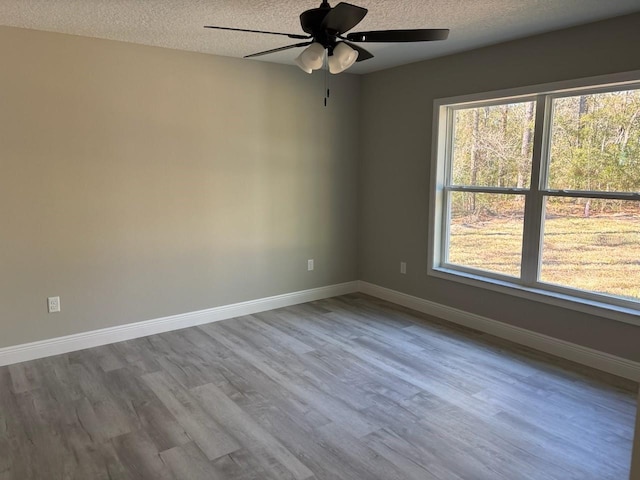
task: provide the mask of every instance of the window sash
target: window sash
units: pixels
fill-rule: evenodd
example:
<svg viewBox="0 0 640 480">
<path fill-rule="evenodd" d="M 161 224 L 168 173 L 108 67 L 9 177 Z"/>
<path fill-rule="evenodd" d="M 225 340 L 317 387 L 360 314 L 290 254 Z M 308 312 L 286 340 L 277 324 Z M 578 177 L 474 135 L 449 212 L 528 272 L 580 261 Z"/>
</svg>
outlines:
<svg viewBox="0 0 640 480">
<path fill-rule="evenodd" d="M 434 107 L 434 161 L 432 165 L 432 204 L 430 217 L 435 227 L 430 239 L 429 272 L 438 276 L 442 273 L 460 276 L 465 283 L 487 282 L 511 290 L 515 287 L 520 289 L 552 296 L 572 308 L 579 303 L 620 310 L 624 314 L 616 317 L 629 322 L 628 314 L 639 315 L 640 301 L 627 300 L 616 296 L 547 283 L 540 281 L 540 267 L 542 260 L 542 245 L 545 197 L 585 198 L 640 201 L 640 192 L 618 192 L 559 190 L 545 188 L 549 172 L 553 107 L 554 99 L 574 96 L 613 92 L 640 88 L 640 72 L 632 72 L 633 81 L 626 78 L 630 74 L 623 74 L 620 82 L 603 82 L 599 85 L 579 84 L 569 88 L 564 84 L 559 84 L 557 90 L 540 88 L 541 93 L 525 92 L 521 89 L 501 93 L 468 96 L 457 99 L 436 100 Z M 454 119 L 456 110 L 500 105 L 536 100 L 536 113 L 533 131 L 533 148 L 530 188 L 489 187 L 452 184 Z M 450 236 L 451 192 L 466 192 L 524 196 L 525 206 L 523 233 L 521 274 L 519 278 L 448 263 L 448 243 Z M 630 323 L 640 324 L 635 317 Z"/>
</svg>

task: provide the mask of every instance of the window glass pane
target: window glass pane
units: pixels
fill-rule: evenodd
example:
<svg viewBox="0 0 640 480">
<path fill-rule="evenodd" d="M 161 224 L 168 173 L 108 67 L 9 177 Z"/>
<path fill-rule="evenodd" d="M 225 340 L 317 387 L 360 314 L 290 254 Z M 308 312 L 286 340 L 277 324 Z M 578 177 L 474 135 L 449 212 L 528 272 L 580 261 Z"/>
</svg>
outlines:
<svg viewBox="0 0 640 480">
<path fill-rule="evenodd" d="M 640 192 L 640 89 L 615 92 L 585 95 L 554 99 L 551 144 L 551 158 L 549 174 L 549 189 L 600 191 Z"/>
<path fill-rule="evenodd" d="M 452 161 L 452 181 L 454 185 L 528 188 L 530 183 L 534 125 L 535 119 L 535 102 L 526 102 L 474 108 L 454 110 L 454 123 Z"/>
<path fill-rule="evenodd" d="M 518 277 L 520 273 L 524 206 L 524 197 L 520 195 L 504 195 L 462 192 L 450 192 L 451 205 L 448 250 L 448 263 Z"/>
<path fill-rule="evenodd" d="M 540 277 L 541 281 L 583 290 L 640 300 L 640 202 L 631 201 L 561 198 L 549 197 L 546 201 L 546 208 L 544 228 L 542 262 Z"/>
</svg>

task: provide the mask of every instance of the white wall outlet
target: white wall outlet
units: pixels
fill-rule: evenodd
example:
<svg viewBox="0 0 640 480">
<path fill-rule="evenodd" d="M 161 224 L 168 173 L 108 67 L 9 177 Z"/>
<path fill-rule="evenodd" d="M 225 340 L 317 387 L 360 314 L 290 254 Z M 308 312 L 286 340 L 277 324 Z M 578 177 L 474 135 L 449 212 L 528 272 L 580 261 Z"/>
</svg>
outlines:
<svg viewBox="0 0 640 480">
<path fill-rule="evenodd" d="M 309 259 L 308 262 L 308 271 L 313 271 L 314 269 L 314 259 Z"/>
<path fill-rule="evenodd" d="M 48 297 L 47 301 L 48 305 L 48 312 L 51 313 L 56 313 L 61 311 L 60 297 L 56 296 L 54 297 Z"/>
<path fill-rule="evenodd" d="M 407 265 L 406 262 L 400 262 L 400 273 L 402 274 L 406 274 Z"/>
</svg>

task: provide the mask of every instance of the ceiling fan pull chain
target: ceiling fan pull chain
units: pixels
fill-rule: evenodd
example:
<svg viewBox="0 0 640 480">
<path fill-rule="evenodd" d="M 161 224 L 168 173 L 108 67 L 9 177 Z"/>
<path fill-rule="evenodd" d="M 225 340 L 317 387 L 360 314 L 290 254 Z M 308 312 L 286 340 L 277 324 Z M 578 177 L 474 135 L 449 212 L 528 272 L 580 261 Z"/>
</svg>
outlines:
<svg viewBox="0 0 640 480">
<path fill-rule="evenodd" d="M 325 91 L 324 106 L 327 107 L 329 97 L 330 97 L 329 81 L 328 60 L 328 51 L 325 51 L 325 61 L 326 59 L 325 66 Z"/>
</svg>

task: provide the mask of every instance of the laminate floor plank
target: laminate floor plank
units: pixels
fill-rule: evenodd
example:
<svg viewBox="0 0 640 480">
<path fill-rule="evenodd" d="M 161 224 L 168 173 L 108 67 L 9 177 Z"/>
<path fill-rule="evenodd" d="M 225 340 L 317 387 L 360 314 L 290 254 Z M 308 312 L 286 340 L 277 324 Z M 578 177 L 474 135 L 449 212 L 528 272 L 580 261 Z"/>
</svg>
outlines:
<svg viewBox="0 0 640 480">
<path fill-rule="evenodd" d="M 539 476 L 540 467 L 553 462 L 549 455 L 545 453 L 542 459 L 537 455 L 532 445 L 525 442 L 517 435 L 512 435 L 513 432 L 503 430 L 500 425 L 492 422 L 492 417 L 486 417 L 470 413 L 454 407 L 444 415 L 424 416 L 418 423 L 438 435 L 456 440 L 451 443 L 462 451 L 471 447 L 472 452 L 482 452 L 482 458 L 476 457 L 488 468 L 510 478 L 518 478 L 534 480 Z M 568 478 L 572 473 L 558 466 L 553 473 L 548 473 L 548 480 L 559 480 Z M 455 418 L 455 422 L 450 422 L 451 418 Z"/>
<path fill-rule="evenodd" d="M 161 368 L 157 361 L 157 352 L 153 352 L 143 347 L 149 343 L 147 338 L 141 338 L 120 342 L 112 345 L 114 352 L 122 358 L 123 362 L 132 367 L 140 374 L 149 373 L 160 370 Z"/>
<path fill-rule="evenodd" d="M 301 361 L 307 368 L 307 373 L 304 377 L 317 387 L 342 400 L 351 408 L 360 411 L 374 404 L 377 397 L 381 395 L 400 400 L 413 394 L 417 389 L 411 385 L 401 384 L 397 382 L 385 382 L 380 378 L 376 378 L 366 374 L 358 375 L 358 373 L 344 368 L 346 364 L 342 364 L 323 361 L 313 354 L 318 352 L 312 352 L 301 357 Z M 399 387 L 396 391 L 395 387 Z"/>
<path fill-rule="evenodd" d="M 549 401 L 542 404 L 538 404 L 518 395 L 505 395 L 498 392 L 485 391 L 480 394 L 473 395 L 474 397 L 490 403 L 496 407 L 515 416 L 524 412 L 531 417 L 536 419 L 536 423 L 543 426 L 545 430 L 561 438 L 566 442 L 571 442 L 580 439 L 579 445 L 587 452 L 591 452 L 589 460 L 585 458 L 585 462 L 590 463 L 595 459 L 597 464 L 606 465 L 611 461 L 615 464 L 623 464 L 630 460 L 630 451 L 620 446 L 625 444 L 619 436 L 610 437 L 594 428 L 576 423 L 570 412 L 550 408 L 553 402 Z M 589 443 L 593 441 L 600 446 L 596 449 Z M 607 438 L 607 442 L 601 442 L 602 438 Z"/>
<path fill-rule="evenodd" d="M 323 415 L 345 424 L 357 435 L 365 435 L 379 428 L 369 423 L 366 419 L 355 410 L 351 409 L 339 399 L 332 397 L 321 390 L 302 380 L 294 374 L 287 372 L 284 365 L 275 365 L 271 359 L 260 351 L 256 350 L 249 344 L 226 330 L 225 335 L 220 335 L 215 339 L 230 349 L 235 349 L 238 354 L 252 364 L 270 378 L 280 385 L 280 386 L 316 409 Z M 225 327 L 216 325 L 218 331 Z"/>
<path fill-rule="evenodd" d="M 190 443 L 185 445 L 173 448 L 160 453 L 160 457 L 168 466 L 176 479 L 201 480 L 226 480 L 224 474 L 214 467 L 209 461 L 205 453 L 201 451 L 195 443 Z"/>
<path fill-rule="evenodd" d="M 393 322 L 381 315 L 374 315 L 359 308 L 355 307 L 347 309 L 337 309 L 325 315 L 326 318 L 331 319 L 339 323 L 343 323 L 362 333 L 383 338 L 398 338 L 404 341 L 410 341 L 415 337 L 405 329 L 415 324 L 394 321 Z"/>
<path fill-rule="evenodd" d="M 431 414 L 424 414 L 411 408 L 402 409 L 388 402 L 382 402 L 375 407 L 370 409 L 366 413 L 379 417 L 388 419 L 388 426 L 382 432 L 386 434 L 396 453 L 422 465 L 438 478 L 455 478 L 456 469 L 451 467 L 461 462 L 457 473 L 477 471 L 478 478 L 489 478 L 493 475 L 497 477 L 527 479 L 536 478 L 529 452 L 501 438 L 502 430 L 498 426 L 496 434 L 491 428 L 491 423 L 483 422 L 481 414 L 471 414 L 449 404 L 438 404 Z M 419 437 L 412 438 L 408 432 L 420 431 L 429 432 L 428 438 L 433 442 L 417 449 L 411 443 L 416 441 L 423 442 L 427 440 Z M 381 448 L 385 450 L 375 432 L 366 439 L 376 439 L 377 452 Z M 475 452 L 482 452 L 482 465 L 478 466 L 479 458 L 474 458 Z M 394 438 L 396 435 L 405 439 L 401 442 Z M 446 459 L 442 457 L 444 451 L 449 452 Z M 495 468 L 494 463 L 500 464 L 502 468 Z M 519 461 L 513 462 L 511 457 L 517 457 Z M 517 471 L 511 470 L 515 464 Z M 549 475 L 549 480 L 557 478 Z M 452 459 L 457 462 L 450 465 Z M 416 449 L 421 454 L 415 455 Z M 398 435 L 389 434 L 396 431 Z"/>
<path fill-rule="evenodd" d="M 120 461 L 125 468 L 132 473 L 135 478 L 151 478 L 159 480 L 177 480 L 167 467 L 158 452 L 157 446 L 144 430 L 137 431 L 114 438 L 111 442 Z"/>
<path fill-rule="evenodd" d="M 369 316 L 379 311 L 379 309 L 367 310 L 366 308 L 362 308 L 362 304 L 358 304 L 358 299 L 363 297 L 357 296 L 351 296 L 348 295 L 340 297 L 335 297 L 317 301 L 316 303 L 321 305 L 332 313 L 342 314 L 349 317 L 352 314 L 354 318 Z M 394 307 L 392 315 L 380 315 L 376 324 L 377 328 L 389 327 L 402 329 L 413 325 L 416 321 L 415 311 L 412 315 L 404 316 L 400 314 L 400 309 Z"/>
<path fill-rule="evenodd" d="M 351 294 L 0 368 L 0 480 L 542 480 L 623 480 L 628 477 L 636 408 L 636 384 L 361 294 Z"/>
<path fill-rule="evenodd" d="M 262 463 L 254 453 L 244 449 L 240 449 L 232 453 L 219 458 L 211 462 L 214 468 L 220 475 L 223 479 L 246 480 L 277 480 L 280 478 L 273 475 L 272 469 L 266 470 Z"/>
<path fill-rule="evenodd" d="M 49 411 L 43 412 L 44 404 L 38 405 L 41 401 L 35 397 L 38 392 L 34 391 L 18 394 L 18 407 L 20 411 L 20 418 L 22 422 L 29 422 L 30 426 L 26 436 L 26 441 L 18 443 L 18 451 L 13 451 L 12 456 L 25 451 L 33 452 L 34 457 L 39 460 L 35 462 L 23 462 L 22 469 L 26 471 L 30 471 L 30 475 L 36 478 L 45 478 L 50 475 L 59 476 L 73 469 L 75 463 L 66 446 L 60 424 L 49 421 L 50 416 Z M 47 401 L 48 407 L 52 406 Z"/>
<path fill-rule="evenodd" d="M 386 396 L 392 400 L 398 401 L 415 395 L 421 391 L 418 387 L 403 380 L 383 373 L 369 366 L 359 358 L 345 350 L 328 347 L 322 350 L 317 350 L 306 354 L 307 362 L 312 362 L 316 365 L 323 365 L 327 370 L 332 372 L 342 381 L 348 385 L 356 385 L 367 391 Z"/>
<path fill-rule="evenodd" d="M 460 378 L 442 378 L 442 375 L 434 376 L 425 373 L 425 369 L 429 367 L 428 363 L 424 365 L 418 365 L 418 369 L 413 368 L 409 365 L 402 363 L 402 359 L 394 359 L 398 352 L 392 352 L 385 348 L 368 348 L 367 342 L 358 344 L 359 339 L 349 342 L 339 339 L 334 339 L 334 344 L 342 349 L 350 351 L 356 356 L 373 368 L 400 379 L 426 392 L 430 392 L 443 398 L 447 398 L 458 405 L 464 406 L 470 403 L 469 389 L 450 384 L 454 382 L 460 382 L 464 384 L 471 381 L 472 377 L 467 376 Z M 415 365 L 415 360 L 411 359 L 411 363 Z M 477 387 L 470 391 L 477 391 Z"/>
<path fill-rule="evenodd" d="M 157 362 L 163 371 L 167 372 L 185 388 L 207 384 L 215 380 L 216 369 L 207 362 L 206 352 L 201 349 L 194 348 L 193 344 L 175 331 L 168 334 L 157 335 L 148 338 L 148 342 L 142 347 L 151 354 L 155 353 L 157 357 Z"/>
<path fill-rule="evenodd" d="M 244 321 L 225 326 L 239 338 L 256 348 L 266 344 L 270 347 L 259 349 L 278 365 L 287 365 L 287 370 L 292 372 L 299 378 L 332 397 L 341 400 L 352 409 L 357 410 L 368 407 L 367 393 L 353 383 L 342 382 L 331 369 L 322 368 L 322 364 L 315 362 L 307 357 L 308 352 L 300 355 L 282 345 L 273 347 L 273 343 L 256 331 L 248 331 L 244 328 Z"/>
<path fill-rule="evenodd" d="M 367 473 L 365 478 L 374 478 L 378 477 L 387 480 L 406 480 L 406 474 L 396 465 L 370 448 L 365 442 L 361 441 L 342 425 L 335 422 L 333 422 L 318 429 L 317 433 L 322 444 L 330 445 L 334 450 L 339 451 L 350 461 L 348 462 L 359 466 Z"/>
<path fill-rule="evenodd" d="M 507 435 L 511 438 L 516 438 L 519 444 L 526 446 L 530 452 L 535 454 L 550 472 L 549 476 L 554 476 L 562 480 L 569 479 L 579 480 L 585 478 L 600 478 L 614 480 L 615 474 L 604 463 L 590 453 L 591 449 L 583 447 L 585 442 L 578 442 L 569 443 L 563 438 L 538 425 L 534 422 L 528 421 L 520 415 L 516 416 L 502 412 L 490 418 L 494 429 L 499 429 L 501 435 Z"/>
<path fill-rule="evenodd" d="M 326 341 L 327 339 L 326 333 L 330 332 L 329 339 L 329 343 L 331 338 L 338 338 L 348 341 L 357 338 L 362 335 L 362 330 L 345 322 L 337 322 L 331 317 L 327 315 L 320 315 L 308 312 L 297 318 L 309 328 L 313 327 L 314 334 Z M 293 318 L 301 311 L 297 306 L 281 309 L 283 313 L 289 313 L 288 319 Z"/>
<path fill-rule="evenodd" d="M 208 459 L 213 460 L 242 448 L 230 432 L 226 431 L 219 425 L 200 407 L 192 396 L 167 374 L 162 371 L 143 375 L 144 380 L 194 441 L 202 452 L 204 452 Z"/>
<path fill-rule="evenodd" d="M 629 416 L 633 416 L 633 412 L 630 408 L 633 404 L 633 399 L 629 398 L 628 391 L 618 388 L 611 388 L 603 389 L 601 384 L 592 385 L 585 381 L 569 382 L 563 381 L 556 376 L 543 373 L 539 373 L 528 376 L 523 382 L 536 388 L 543 389 L 570 397 L 578 401 L 583 401 L 585 396 L 590 399 L 589 404 L 596 405 L 601 408 L 617 412 L 623 415 Z"/>
<path fill-rule="evenodd" d="M 227 385 L 221 385 L 222 388 L 234 388 L 239 392 L 233 400 L 240 402 L 242 398 L 259 392 L 260 396 L 267 398 L 272 403 L 281 407 L 291 414 L 303 419 L 311 425 L 323 425 L 331 422 L 330 417 L 324 416 L 303 399 L 284 388 L 278 383 L 279 375 L 275 380 L 265 373 L 258 367 L 242 356 L 233 343 L 220 343 L 220 337 L 223 333 L 213 329 L 209 337 L 212 347 L 210 352 L 215 358 L 214 363 L 223 362 L 228 369 Z"/>
<path fill-rule="evenodd" d="M 358 463 L 354 463 L 348 455 L 340 449 L 329 443 L 325 442 L 318 433 L 318 429 L 323 427 L 314 426 L 295 415 L 278 407 L 266 404 L 260 399 L 251 399 L 245 398 L 242 407 L 266 429 L 267 429 L 277 438 L 312 471 L 317 479 L 330 480 L 357 480 L 373 478 L 382 480 L 382 477 L 373 477 Z"/>
<path fill-rule="evenodd" d="M 162 451 L 191 442 L 192 439 L 178 422 L 174 416 L 160 400 L 155 398 L 142 404 L 134 406 L 143 429 L 154 444 L 155 444 L 158 451 Z"/>
<path fill-rule="evenodd" d="M 413 445 L 405 439 L 386 429 L 382 429 L 371 434 L 364 438 L 364 440 L 370 448 L 402 469 L 406 474 L 408 478 L 412 478 L 428 480 L 462 480 L 464 479 L 453 471 L 447 468 L 431 451 L 422 449 Z"/>
<path fill-rule="evenodd" d="M 94 356 L 99 366 L 103 372 L 108 372 L 119 369 L 124 367 L 126 363 L 120 354 L 113 345 L 106 345 L 104 346 L 99 346 L 92 349 L 92 356 Z"/>
<path fill-rule="evenodd" d="M 56 356 L 42 359 L 35 362 L 39 371 L 41 380 L 38 385 L 40 389 L 47 391 L 59 404 L 63 404 L 72 403 L 83 398 L 84 394 L 75 380 L 72 370 L 65 356 Z"/>
<path fill-rule="evenodd" d="M 434 358 L 456 359 L 467 365 L 476 365 L 489 374 L 495 373 L 503 375 L 515 381 L 519 381 L 541 372 L 524 359 L 519 359 L 514 355 L 510 357 L 503 354 L 496 348 L 486 344 L 479 338 L 457 338 L 438 328 L 430 328 L 423 326 L 412 326 L 405 330 L 414 334 L 413 343 L 432 353 Z"/>
<path fill-rule="evenodd" d="M 253 314 L 253 317 L 262 322 L 266 328 L 269 328 L 276 333 L 282 333 L 292 337 L 304 344 L 309 346 L 316 350 L 321 350 L 329 343 L 322 338 L 312 334 L 298 327 L 295 319 L 295 315 L 284 311 L 282 308 L 276 311 L 270 311 Z M 288 319 L 286 317 L 294 317 Z"/>
<path fill-rule="evenodd" d="M 11 386 L 13 393 L 21 393 L 29 391 L 32 387 L 32 382 L 27 376 L 34 371 L 31 362 L 26 362 L 28 363 L 11 365 L 8 368 L 11 379 L 12 386 Z"/>
<path fill-rule="evenodd" d="M 261 333 L 261 335 L 269 340 L 269 344 L 282 347 L 297 354 L 309 353 L 317 348 L 297 339 L 293 336 L 289 335 L 285 332 L 279 331 L 277 330 L 253 316 L 250 315 L 242 318 L 245 320 L 243 325 L 245 329 Z"/>
<path fill-rule="evenodd" d="M 202 407 L 207 412 L 228 431 L 232 431 L 242 444 L 249 450 L 255 453 L 259 462 L 267 469 L 276 469 L 277 477 L 282 479 L 291 478 L 297 480 L 306 480 L 313 477 L 313 473 L 299 460 L 293 455 L 274 437 L 264 429 L 243 410 L 214 385 L 210 384 L 200 387 L 195 387 L 192 391 Z"/>
</svg>

